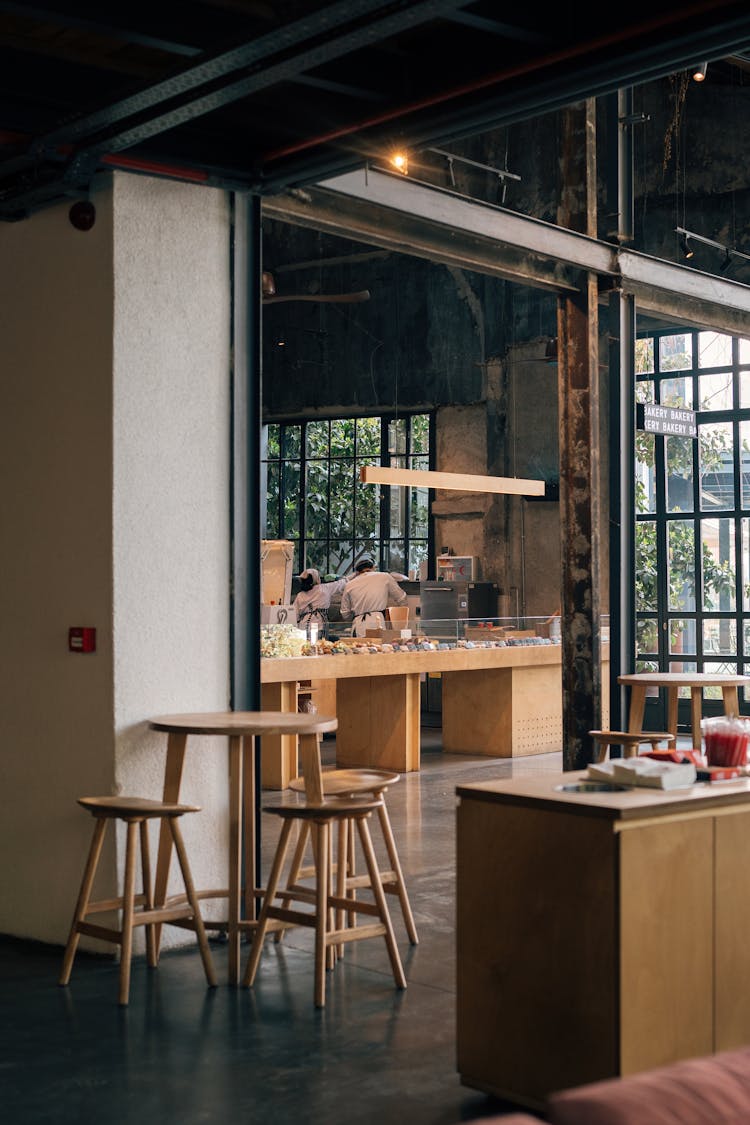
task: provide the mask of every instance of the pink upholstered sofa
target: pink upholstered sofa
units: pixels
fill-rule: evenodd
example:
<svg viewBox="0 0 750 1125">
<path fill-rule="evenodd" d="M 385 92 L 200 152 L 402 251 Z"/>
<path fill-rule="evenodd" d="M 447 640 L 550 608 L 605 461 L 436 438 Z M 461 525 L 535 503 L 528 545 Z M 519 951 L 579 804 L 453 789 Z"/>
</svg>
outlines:
<svg viewBox="0 0 750 1125">
<path fill-rule="evenodd" d="M 602 1081 L 550 1095 L 543 1119 L 553 1125 L 750 1125 L 750 1046 L 735 1050 L 687 1060 L 622 1078 Z M 499 1125 L 539 1125 L 540 1118 L 524 1113 L 515 1113 L 486 1120 L 481 1125 L 494 1121 Z"/>
</svg>

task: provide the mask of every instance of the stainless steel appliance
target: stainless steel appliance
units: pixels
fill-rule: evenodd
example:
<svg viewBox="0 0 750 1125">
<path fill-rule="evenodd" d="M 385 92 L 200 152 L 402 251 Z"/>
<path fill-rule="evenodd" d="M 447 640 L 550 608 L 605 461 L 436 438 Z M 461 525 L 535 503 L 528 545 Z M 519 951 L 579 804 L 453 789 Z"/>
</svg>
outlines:
<svg viewBox="0 0 750 1125">
<path fill-rule="evenodd" d="M 493 618 L 498 616 L 498 601 L 499 589 L 496 583 L 486 582 L 433 580 L 420 582 L 420 617 L 422 622 L 433 621 L 443 622 L 457 619 L 476 618 Z"/>
</svg>

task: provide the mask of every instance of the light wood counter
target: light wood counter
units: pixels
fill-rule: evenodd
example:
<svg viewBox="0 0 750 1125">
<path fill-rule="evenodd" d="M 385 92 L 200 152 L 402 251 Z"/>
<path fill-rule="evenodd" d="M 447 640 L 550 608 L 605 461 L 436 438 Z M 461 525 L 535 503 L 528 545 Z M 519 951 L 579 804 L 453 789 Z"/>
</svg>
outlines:
<svg viewBox="0 0 750 1125">
<path fill-rule="evenodd" d="M 261 659 L 262 705 L 269 710 L 295 709 L 297 681 L 336 679 L 337 765 L 342 768 L 367 767 L 409 772 L 420 768 L 420 676 L 427 674 L 442 676 L 442 746 L 446 752 L 497 757 L 511 757 L 560 751 L 562 743 L 561 647 L 557 645 L 515 646 L 491 648 L 461 648 L 407 652 L 349 654 Z M 284 789 L 296 774 L 296 743 L 289 737 L 263 747 L 263 786 Z M 608 677 L 603 669 L 603 723 L 608 721 Z"/>
<path fill-rule="evenodd" d="M 750 784 L 747 780 L 662 793 L 645 789 L 584 794 L 556 791 L 556 785 L 573 783 L 584 774 L 542 774 L 535 777 L 458 787 L 457 824 L 457 1065 L 465 1085 L 540 1108 L 552 1091 L 737 1046 L 750 1041 L 750 883 Z"/>
</svg>

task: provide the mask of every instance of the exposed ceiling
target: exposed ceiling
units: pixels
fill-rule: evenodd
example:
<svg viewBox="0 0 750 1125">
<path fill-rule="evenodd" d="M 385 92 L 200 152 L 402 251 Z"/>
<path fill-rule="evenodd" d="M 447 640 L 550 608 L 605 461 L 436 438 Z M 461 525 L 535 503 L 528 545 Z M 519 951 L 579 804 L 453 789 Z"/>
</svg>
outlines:
<svg viewBox="0 0 750 1125">
<path fill-rule="evenodd" d="M 85 192 L 99 170 L 118 167 L 268 194 L 357 167 L 398 143 L 417 147 L 445 142 L 492 127 L 524 120 L 577 100 L 660 77 L 704 60 L 747 69 L 750 63 L 750 4 L 720 0 L 655 4 L 650 0 L 597 6 L 595 16 L 581 4 L 527 3 L 512 9 L 493 0 L 342 0 L 326 4 L 309 0 L 184 0 L 179 4 L 140 0 L 45 0 L 44 5 L 0 2 L 0 220 L 17 220 L 53 202 Z"/>
</svg>

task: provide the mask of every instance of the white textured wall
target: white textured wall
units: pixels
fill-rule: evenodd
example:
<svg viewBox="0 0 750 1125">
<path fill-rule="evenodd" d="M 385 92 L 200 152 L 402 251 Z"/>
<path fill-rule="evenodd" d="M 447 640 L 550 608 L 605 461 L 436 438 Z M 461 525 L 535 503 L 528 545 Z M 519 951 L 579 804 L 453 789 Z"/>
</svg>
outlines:
<svg viewBox="0 0 750 1125">
<path fill-rule="evenodd" d="M 116 780 L 119 791 L 160 797 L 167 735 L 149 732 L 147 719 L 165 713 L 229 708 L 229 350 L 230 340 L 228 203 L 224 192 L 121 174 L 114 179 L 114 591 Z M 203 812 L 185 819 L 183 827 L 197 883 L 204 886 L 226 886 L 226 739 L 192 739 L 188 747 L 182 799 L 202 806 Z M 183 931 L 166 930 L 165 939 L 187 940 Z"/>
<path fill-rule="evenodd" d="M 0 484 L 3 522 L 0 597 L 3 642 L 0 664 L 0 853 L 3 857 L 0 932 L 60 943 L 66 938 L 92 824 L 74 800 L 85 793 L 128 792 L 160 797 L 166 737 L 148 732 L 147 720 L 160 712 L 227 708 L 229 696 L 229 216 L 224 192 L 119 174 L 96 195 L 97 221 L 91 232 L 77 232 L 68 222 L 68 205 L 55 207 L 18 224 L 0 224 L 0 325 L 2 345 L 0 416 Z M 207 740 L 188 749 L 183 797 L 205 808 L 185 821 L 185 833 L 199 884 L 226 885 L 226 755 L 222 740 Z M 67 653 L 68 625 L 96 625 L 99 649 L 93 656 Z M 109 847 L 97 891 L 110 894 L 123 857 Z M 194 940 L 190 934 L 172 930 L 177 942 Z"/>
<path fill-rule="evenodd" d="M 97 221 L 91 232 L 78 232 L 68 222 L 68 205 L 58 206 L 16 224 L 0 223 L 0 481 L 2 521 L 0 701 L 0 854 L 2 858 L 0 932 L 50 941 L 63 941 L 69 924 L 92 821 L 74 802 L 78 795 L 112 790 L 114 774 L 111 545 L 112 541 L 111 407 L 112 325 L 111 213 L 109 193 L 96 195 Z M 94 625 L 98 632 L 98 652 L 89 656 L 66 651 L 69 625 Z"/>
</svg>

